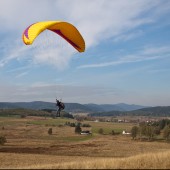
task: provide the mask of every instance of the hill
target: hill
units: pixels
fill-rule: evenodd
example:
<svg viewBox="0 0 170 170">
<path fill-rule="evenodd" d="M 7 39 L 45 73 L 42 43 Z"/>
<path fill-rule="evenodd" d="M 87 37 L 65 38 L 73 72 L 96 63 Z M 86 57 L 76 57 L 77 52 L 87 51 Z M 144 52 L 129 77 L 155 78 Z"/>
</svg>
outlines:
<svg viewBox="0 0 170 170">
<path fill-rule="evenodd" d="M 147 107 L 145 106 L 131 104 L 119 103 L 117 104 L 86 104 L 84 105 L 88 107 L 92 110 L 98 112 L 102 112 L 117 111 L 130 111 L 139 109 Z"/>
<path fill-rule="evenodd" d="M 128 113 L 131 113 L 132 115 L 136 115 L 149 116 L 170 116 L 170 106 L 155 106 L 157 107 L 141 108 L 143 109 L 135 110 Z"/>
<path fill-rule="evenodd" d="M 167 117 L 165 116 L 170 116 L 170 106 L 159 106 L 155 107 L 152 107 L 144 108 L 136 110 L 128 111 L 116 111 L 102 112 L 98 112 L 89 114 L 89 116 L 100 116 L 98 117 L 107 116 L 163 116 Z"/>
<path fill-rule="evenodd" d="M 7 102 L 0 102 L 0 109 L 12 109 L 21 108 L 30 109 L 37 110 L 48 109 L 46 108 L 51 109 L 56 109 L 55 104 L 55 103 L 46 102 L 38 101 L 35 101 L 31 102 L 13 102 L 15 103 Z"/>
<path fill-rule="evenodd" d="M 65 103 L 65 111 L 67 112 L 78 113 L 82 112 L 83 113 L 89 113 L 90 116 L 121 116 L 125 115 L 142 116 L 170 116 L 170 106 L 162 106 L 152 107 L 148 107 L 137 105 L 132 104 L 132 105 L 127 104 L 123 103 L 115 104 L 89 104 L 69 103 Z M 42 110 L 47 109 L 56 110 L 56 104 L 51 102 L 35 101 L 31 102 L 12 102 L 14 103 L 6 102 L 0 102 L 0 109 L 19 109 L 17 108 L 36 110 Z"/>
<path fill-rule="evenodd" d="M 48 102 L 38 101 L 34 101 L 32 102 L 16 102 L 12 103 L 8 102 L 0 102 L 0 109 L 16 109 L 21 108 L 25 109 L 40 110 L 49 109 L 54 110 L 58 109 L 56 107 L 56 103 Z M 88 113 L 93 111 L 95 110 L 90 110 L 92 109 L 84 105 L 77 103 L 65 103 L 65 111 L 68 112 L 86 112 Z"/>
<path fill-rule="evenodd" d="M 116 111 L 131 111 L 137 109 L 145 108 L 145 106 L 133 105 L 126 104 L 122 103 L 118 104 L 88 104 L 70 103 L 65 103 L 65 111 L 68 112 L 75 112 L 73 113 L 80 112 L 88 113 L 97 112 L 101 112 Z M 32 102 L 12 102 L 14 103 L 8 102 L 0 102 L 0 109 L 12 109 L 21 108 L 37 110 L 50 109 L 56 110 L 56 106 L 55 103 L 49 102 L 38 101 L 34 101 Z"/>
</svg>

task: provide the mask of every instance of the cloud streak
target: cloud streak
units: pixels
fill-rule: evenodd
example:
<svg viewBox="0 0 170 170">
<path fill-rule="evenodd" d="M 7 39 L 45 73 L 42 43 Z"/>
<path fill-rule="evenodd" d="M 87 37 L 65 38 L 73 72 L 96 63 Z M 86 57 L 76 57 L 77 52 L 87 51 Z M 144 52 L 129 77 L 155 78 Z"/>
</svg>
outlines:
<svg viewBox="0 0 170 170">
<path fill-rule="evenodd" d="M 62 70 L 68 67 L 69 62 L 71 58 L 75 53 L 75 51 L 66 41 L 62 39 L 58 36 L 53 33 L 48 32 L 44 32 L 39 38 L 38 36 L 36 40 L 32 45 L 28 46 L 27 46 L 20 41 L 22 40 L 16 40 L 15 44 L 10 45 L 10 43 L 8 44 L 3 48 L 6 52 L 0 60 L 0 67 L 4 67 L 9 63 L 14 60 L 21 63 L 25 64 L 25 59 L 27 62 L 27 66 L 25 66 L 27 69 L 30 65 L 34 66 L 39 65 L 48 65 L 53 66 L 60 70 Z M 25 67 L 23 65 L 22 67 L 23 69 Z"/>
<path fill-rule="evenodd" d="M 0 2 L 0 20 L 1 24 L 0 31 L 0 68 L 0 78 L 2 81 L 0 85 L 1 94 L 0 101 L 27 101 L 38 100 L 53 101 L 56 96 L 64 96 L 64 101 L 79 102 L 85 103 L 90 102 L 102 103 L 125 102 L 146 103 L 146 97 L 150 103 L 154 103 L 154 96 L 158 96 L 160 103 L 166 103 L 170 102 L 168 93 L 169 89 L 169 64 L 168 66 L 170 50 L 168 35 L 169 35 L 169 21 L 170 2 L 167 0 L 109 0 L 88 0 L 84 1 L 74 0 L 57 0 L 53 1 L 43 0 L 30 1 L 22 0 L 5 0 Z M 37 22 L 47 20 L 61 20 L 69 22 L 76 26 L 83 36 L 86 43 L 86 49 L 85 53 L 79 53 L 75 55 L 76 51 L 72 46 L 59 36 L 52 32 L 46 31 L 39 35 L 31 46 L 26 46 L 22 41 L 22 34 L 25 28 L 31 24 Z M 88 68 L 101 68 L 92 70 Z"/>
<path fill-rule="evenodd" d="M 3 84 L 0 85 L 0 89 L 3 89 L 3 93 L 2 91 L 0 98 L 0 101 L 4 101 L 4 100 L 12 102 L 16 101 L 16 99 L 21 102 L 24 98 L 24 101 L 39 101 L 46 100 L 44 101 L 54 102 L 56 97 L 59 98 L 64 98 L 65 100 L 77 102 L 83 102 L 84 99 L 85 102 L 90 102 L 90 97 L 95 98 L 97 97 L 102 99 L 102 97 L 106 97 L 107 95 L 112 96 L 116 95 L 115 94 L 119 95 L 118 89 L 110 88 L 99 87 L 91 86 L 78 86 L 70 85 L 52 84 L 41 82 L 36 82 L 30 85 L 16 85 L 14 86 Z"/>
<path fill-rule="evenodd" d="M 118 57 L 118 59 L 113 61 L 99 63 L 93 64 L 82 65 L 77 67 L 78 69 L 93 68 L 105 67 L 118 65 L 122 64 L 138 62 L 141 62 L 149 60 L 157 60 L 163 58 L 169 57 L 170 55 L 170 48 L 169 46 L 163 47 L 156 47 L 144 48 L 143 50 L 139 50 L 136 54 L 127 55 L 122 57 Z"/>
<path fill-rule="evenodd" d="M 160 3 L 163 1 L 141 0 L 137 1 L 133 0 L 129 1 L 124 1 L 120 0 L 110 1 L 101 0 L 100 2 L 95 0 L 93 1 L 89 0 L 85 1 L 74 0 L 69 5 L 67 0 L 48 1 L 44 0 L 40 1 L 39 0 L 35 1 L 32 0 L 28 1 L 16 0 L 11 2 L 10 0 L 0 1 L 0 22 L 4 24 L 0 27 L 1 31 L 5 32 L 5 30 L 10 31 L 14 30 L 21 34 L 26 27 L 32 23 L 37 22 L 37 21 L 62 19 L 72 23 L 77 27 L 85 38 L 87 50 L 99 44 L 103 41 L 111 38 L 116 37 L 117 40 L 122 38 L 126 40 L 130 39 L 136 36 L 139 36 L 140 32 L 137 32 L 135 36 L 132 32 L 130 37 L 126 37 L 126 32 L 131 30 L 142 25 L 151 23 L 155 21 L 154 15 L 148 11 L 153 8 L 156 10 L 161 6 L 165 11 L 169 9 L 163 8 L 167 3 Z M 16 50 L 15 47 L 11 47 L 11 54 L 8 54 L 8 57 L 0 61 L 0 66 L 2 67 L 12 60 L 21 58 L 29 52 L 33 53 L 31 57 L 33 62 L 38 64 L 42 64 L 53 65 L 57 68 L 61 70 L 68 67 L 70 61 L 74 55 L 75 51 L 70 48 L 68 48 L 66 44 L 59 46 L 53 42 L 56 46 L 50 44 L 44 43 L 45 48 L 41 48 L 37 49 L 38 46 L 41 47 L 43 43 L 37 44 L 41 41 L 37 42 L 36 49 L 31 47 L 27 49 L 20 45 Z M 161 15 L 162 13 L 160 9 L 157 15 Z M 54 18 L 54 16 L 58 16 L 58 18 Z M 17 19 L 17 25 L 16 22 L 16 17 Z"/>
</svg>

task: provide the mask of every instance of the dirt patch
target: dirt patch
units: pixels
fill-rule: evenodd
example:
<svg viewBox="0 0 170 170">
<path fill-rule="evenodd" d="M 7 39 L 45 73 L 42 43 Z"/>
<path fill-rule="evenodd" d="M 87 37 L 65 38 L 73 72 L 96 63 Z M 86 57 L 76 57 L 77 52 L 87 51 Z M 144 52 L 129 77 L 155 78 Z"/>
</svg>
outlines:
<svg viewBox="0 0 170 170">
<path fill-rule="evenodd" d="M 45 153 L 49 150 L 46 148 L 39 147 L 37 148 L 26 148 L 28 147 L 22 148 L 16 148 L 12 147 L 14 148 L 2 148 L 1 147 L 0 152 L 13 153 L 28 153 L 41 154 Z"/>
<path fill-rule="evenodd" d="M 87 150 L 98 147 L 98 145 L 91 143 L 88 143 L 84 144 L 77 144 L 69 145 L 71 144 L 67 145 L 52 145 L 49 147 L 37 147 L 33 148 L 27 147 L 6 147 L 0 148 L 0 152 L 13 153 L 23 153 L 40 154 L 54 154 L 58 153 L 58 154 L 63 152 L 64 153 L 70 153 L 74 152 L 76 155 L 76 150 L 78 154 L 79 150 L 80 150 L 81 155 L 82 150 Z M 70 151 L 68 152 L 65 151 Z"/>
</svg>

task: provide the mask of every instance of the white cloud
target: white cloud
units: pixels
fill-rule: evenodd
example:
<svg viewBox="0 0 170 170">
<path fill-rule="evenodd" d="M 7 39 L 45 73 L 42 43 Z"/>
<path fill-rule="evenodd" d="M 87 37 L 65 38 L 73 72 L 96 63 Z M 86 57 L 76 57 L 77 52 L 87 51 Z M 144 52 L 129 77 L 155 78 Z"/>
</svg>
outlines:
<svg viewBox="0 0 170 170">
<path fill-rule="evenodd" d="M 50 32 L 45 32 L 47 33 L 42 33 L 42 35 L 38 37 L 34 45 L 33 46 L 34 50 L 33 51 L 33 62 L 37 64 L 47 64 L 52 65 L 59 69 L 60 70 L 64 69 L 68 67 L 68 64 L 72 56 L 75 52 L 75 49 L 74 49 L 64 40 L 60 37 L 58 36 L 54 36 L 54 33 Z"/>
<path fill-rule="evenodd" d="M 1 0 L 0 3 L 0 19 L 1 23 L 3 23 L 1 27 L 1 30 L 4 31 L 3 29 L 19 31 L 22 31 L 24 28 L 25 27 L 33 22 L 41 21 L 50 17 L 51 10 L 48 9 L 52 9 L 51 7 L 51 3 L 45 0 L 35 0 L 37 1 L 29 0 L 31 1 L 23 0 L 12 0 L 14 1 L 8 0 Z"/>
<path fill-rule="evenodd" d="M 118 57 L 118 59 L 113 61 L 99 63 L 93 64 L 82 65 L 76 68 L 79 68 L 77 69 L 90 68 L 105 67 L 117 65 L 123 64 L 136 62 L 140 62 L 148 60 L 157 60 L 157 59 L 169 57 L 170 51 L 170 47 L 168 46 L 164 46 L 162 47 L 148 47 L 138 51 L 134 54 L 126 55 L 122 57 L 123 56 Z"/>
<path fill-rule="evenodd" d="M 22 71 L 27 70 L 31 68 L 31 66 L 22 66 L 24 67 L 20 67 L 8 70 L 7 73 L 13 73 Z"/>
<path fill-rule="evenodd" d="M 113 42 L 116 42 L 114 43 L 122 41 L 127 41 L 138 37 L 143 35 L 145 33 L 141 30 L 137 30 L 136 32 L 128 33 L 130 34 L 124 33 L 126 34 L 118 35 L 118 36 L 114 38 Z"/>
<path fill-rule="evenodd" d="M 87 103 L 110 104 L 123 102 L 127 103 L 131 103 L 147 105 L 152 105 L 154 106 L 158 104 L 161 105 L 168 105 L 169 100 L 170 98 L 168 94 L 167 96 L 167 91 L 163 92 L 162 91 L 158 91 L 155 93 L 149 92 L 151 93 L 140 93 L 134 90 L 124 90 L 117 88 L 113 88 L 89 86 L 77 86 L 49 84 L 41 82 L 37 82 L 29 86 L 18 85 L 4 84 L 0 84 L 1 93 L 0 98 L 0 102 L 8 101 L 9 102 L 26 101 L 24 102 L 35 101 L 42 101 L 55 102 L 56 97 L 63 100 L 63 102 L 68 102 Z M 136 97 L 136 96 L 141 96 L 137 98 Z"/>
<path fill-rule="evenodd" d="M 143 18 L 139 18 L 140 14 L 141 14 L 156 5 L 155 0 L 151 5 L 150 1 L 119 1 L 121 0 L 113 1 L 91 1 L 80 1 L 76 0 L 67 7 L 66 6 L 66 11 L 70 14 L 67 18 L 78 26 L 85 38 L 87 46 L 88 47 L 98 44 L 105 39 L 108 38 L 112 37 L 130 29 L 138 26 L 152 21 L 152 19 L 148 18 L 149 17 Z M 67 1 L 58 1 L 59 6 L 64 9 L 65 7 L 65 2 Z"/>
<path fill-rule="evenodd" d="M 21 70 L 25 68 L 30 68 L 30 65 L 40 65 L 40 64 L 45 65 L 51 65 L 59 69 L 60 70 L 64 69 L 68 67 L 68 64 L 73 54 L 74 55 L 75 54 L 75 50 L 64 40 L 60 37 L 58 36 L 54 36 L 52 32 L 48 31 L 49 32 L 43 32 L 41 36 L 37 37 L 36 41 L 31 45 L 26 46 L 26 45 L 21 42 L 20 40 L 16 40 L 12 45 L 9 43 L 5 46 L 3 48 L 6 52 L 2 58 L 1 56 L 0 63 L 0 67 L 4 67 L 7 64 L 13 60 L 17 61 L 21 63 L 25 60 L 27 60 L 28 61 L 26 66 L 21 66 Z M 20 68 L 16 69 L 14 70 L 20 70 Z"/>
<path fill-rule="evenodd" d="M 33 23 L 38 21 L 49 20 L 64 20 L 70 22 L 78 28 L 82 34 L 85 39 L 87 48 L 100 44 L 103 41 L 109 38 L 116 36 L 117 39 L 121 38 L 127 31 L 135 28 L 141 25 L 146 24 L 153 22 L 155 19 L 149 11 L 149 10 L 153 8 L 158 9 L 157 15 L 161 15 L 162 13 L 160 9 L 166 9 L 166 1 L 162 1 L 144 0 L 129 0 L 131 1 L 117 0 L 112 1 L 100 0 L 101 1 L 95 0 L 91 1 L 91 0 L 84 1 L 74 0 L 70 3 L 70 1 L 66 0 L 49 1 L 45 0 L 35 0 L 37 1 L 29 0 L 30 1 L 22 0 L 7 0 L 3 1 L 0 1 L 0 22 L 3 23 L 0 28 L 2 32 L 11 31 L 10 33 L 16 32 L 21 35 L 24 29 L 29 25 Z M 63 69 L 68 67 L 69 62 L 73 56 L 74 52 L 72 48 L 60 46 L 51 46 L 47 45 L 45 49 L 37 49 L 38 45 L 37 44 L 36 49 L 32 47 L 27 47 L 29 50 L 29 54 L 32 50 L 32 62 L 40 64 L 48 64 L 53 65 L 59 69 Z M 18 59 L 28 54 L 28 50 L 21 45 L 16 49 L 14 45 L 13 49 L 11 46 L 11 54 L 8 53 L 8 57 L 0 61 L 0 66 L 2 67 L 13 59 Z M 126 37 L 127 39 L 136 36 L 131 34 L 131 37 Z"/>
<path fill-rule="evenodd" d="M 28 74 L 30 72 L 26 71 L 28 72 L 23 72 L 17 75 L 16 78 L 19 78 L 24 76 Z"/>
<path fill-rule="evenodd" d="M 103 97 L 104 97 L 108 96 L 106 95 L 113 96 L 117 93 L 118 94 L 119 92 L 113 88 L 109 88 L 89 86 L 78 86 L 68 85 L 54 84 L 50 84 L 42 82 L 36 82 L 31 85 L 20 85 L 0 84 L 0 88 L 2 91 L 0 98 L 0 102 L 3 101 L 8 101 L 12 102 L 17 101 L 23 101 L 21 100 L 28 101 L 40 101 L 38 100 L 44 101 L 55 102 L 55 98 L 61 98 L 66 102 L 77 102 L 81 103 L 92 102 L 96 97 L 99 98 L 101 97 L 101 102 L 103 102 Z"/>
<path fill-rule="evenodd" d="M 146 55 L 159 55 L 157 54 L 161 55 L 160 54 L 164 55 L 165 54 L 169 54 L 170 52 L 170 47 L 169 46 L 165 46 L 159 47 L 161 46 L 157 47 L 145 47 L 143 51 L 143 54 Z"/>
</svg>

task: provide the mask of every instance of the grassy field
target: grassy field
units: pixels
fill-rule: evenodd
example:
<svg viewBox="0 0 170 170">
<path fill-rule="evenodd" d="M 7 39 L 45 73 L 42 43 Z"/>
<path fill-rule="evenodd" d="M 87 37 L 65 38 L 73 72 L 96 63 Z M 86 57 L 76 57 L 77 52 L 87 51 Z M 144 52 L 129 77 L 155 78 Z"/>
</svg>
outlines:
<svg viewBox="0 0 170 170">
<path fill-rule="evenodd" d="M 5 168 L 10 169 L 16 168 L 17 169 L 169 169 L 170 165 L 170 160 L 168 159 L 170 156 L 170 151 L 165 151 L 167 152 L 159 152 L 154 154 L 152 153 L 143 154 L 135 156 L 131 156 L 126 158 L 116 158 L 96 157 L 90 158 L 92 157 L 76 156 L 57 156 L 47 155 L 27 154 L 4 153 L 0 154 L 1 165 L 1 169 Z"/>
<path fill-rule="evenodd" d="M 92 168 L 96 169 L 105 168 L 155 168 L 170 168 L 169 158 L 170 154 L 170 143 L 163 141 L 159 142 L 157 141 L 151 142 L 133 141 L 130 136 L 116 135 L 110 135 L 111 131 L 121 132 L 123 130 L 130 130 L 134 124 L 128 123 L 95 122 L 86 121 L 82 122 L 90 124 L 91 128 L 83 128 L 93 131 L 92 135 L 87 136 L 76 134 L 74 133 L 75 127 L 64 126 L 65 122 L 77 122 L 72 119 L 63 119 L 59 118 L 55 119 L 39 117 L 29 117 L 25 118 L 11 117 L 0 117 L 0 136 L 4 135 L 6 137 L 7 141 L 4 146 L 0 146 L 0 168 L 30 168 L 34 169 L 51 168 L 63 168 L 67 169 L 71 168 L 75 169 L 86 168 Z M 97 133 L 101 127 L 104 131 L 104 136 Z M 52 135 L 47 134 L 50 127 L 53 131 Z"/>
</svg>

